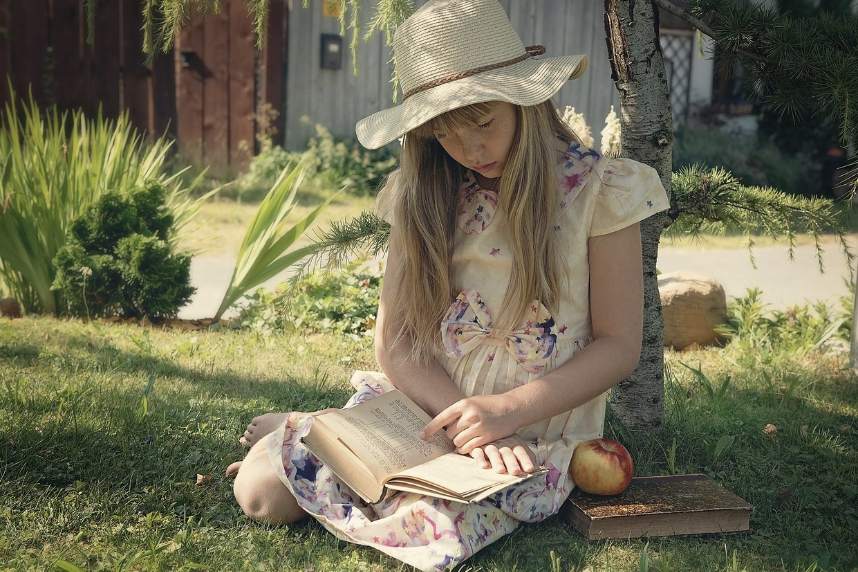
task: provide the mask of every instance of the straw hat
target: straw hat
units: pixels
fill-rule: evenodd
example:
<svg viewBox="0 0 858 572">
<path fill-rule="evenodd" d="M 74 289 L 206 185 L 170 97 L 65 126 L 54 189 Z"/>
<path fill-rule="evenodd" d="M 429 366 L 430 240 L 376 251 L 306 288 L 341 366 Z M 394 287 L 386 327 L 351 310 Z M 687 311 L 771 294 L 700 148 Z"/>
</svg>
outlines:
<svg viewBox="0 0 858 572">
<path fill-rule="evenodd" d="M 393 47 L 395 64 L 403 95 L 400 105 L 376 113 L 358 122 L 356 128 L 357 137 L 364 146 L 372 149 L 380 147 L 400 137 L 408 131 L 445 112 L 470 104 L 489 101 L 504 101 L 520 105 L 536 105 L 549 99 L 569 80 L 579 77 L 587 66 L 587 55 L 575 55 L 536 59 L 546 50 L 541 46 L 525 47 L 497 0 L 431 0 L 400 25 L 395 32 Z"/>
</svg>

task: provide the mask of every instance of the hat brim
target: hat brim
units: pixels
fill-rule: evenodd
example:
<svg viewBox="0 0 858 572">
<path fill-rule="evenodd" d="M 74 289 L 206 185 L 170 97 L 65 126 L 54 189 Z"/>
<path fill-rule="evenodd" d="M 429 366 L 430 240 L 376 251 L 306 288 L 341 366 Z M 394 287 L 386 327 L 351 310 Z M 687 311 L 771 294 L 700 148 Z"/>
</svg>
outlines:
<svg viewBox="0 0 858 572">
<path fill-rule="evenodd" d="M 380 111 L 358 122 L 356 126 L 356 134 L 361 144 L 370 149 L 376 149 L 399 138 L 409 131 L 448 111 L 472 104 L 490 101 L 502 101 L 525 106 L 536 105 L 549 99 L 559 91 L 567 81 L 580 77 L 587 67 L 587 55 L 574 55 L 539 59 L 530 58 L 519 63 L 453 81 L 416 93 L 397 106 Z"/>
</svg>

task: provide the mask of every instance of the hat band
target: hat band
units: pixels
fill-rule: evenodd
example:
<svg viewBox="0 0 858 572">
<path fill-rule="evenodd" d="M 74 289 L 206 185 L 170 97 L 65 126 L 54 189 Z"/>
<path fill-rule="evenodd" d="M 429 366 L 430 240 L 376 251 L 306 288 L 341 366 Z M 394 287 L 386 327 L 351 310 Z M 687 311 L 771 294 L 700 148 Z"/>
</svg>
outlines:
<svg viewBox="0 0 858 572">
<path fill-rule="evenodd" d="M 541 55 L 546 52 L 546 48 L 541 45 L 534 45 L 525 47 L 526 53 L 521 56 L 497 63 L 479 67 L 440 78 L 420 85 L 407 91 L 403 96 L 403 101 L 411 96 L 423 91 L 448 83 L 465 78 L 487 71 L 506 67 L 520 62 L 532 57 Z"/>
</svg>

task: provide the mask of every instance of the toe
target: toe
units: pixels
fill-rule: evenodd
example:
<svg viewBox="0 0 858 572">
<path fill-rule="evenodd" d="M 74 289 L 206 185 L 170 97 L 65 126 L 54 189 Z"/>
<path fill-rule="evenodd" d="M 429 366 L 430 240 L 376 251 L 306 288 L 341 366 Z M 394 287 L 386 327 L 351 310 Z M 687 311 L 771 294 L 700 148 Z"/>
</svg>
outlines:
<svg viewBox="0 0 858 572">
<path fill-rule="evenodd" d="M 240 462 L 235 462 L 229 465 L 226 470 L 226 478 L 235 478 L 243 462 L 239 461 Z"/>
</svg>

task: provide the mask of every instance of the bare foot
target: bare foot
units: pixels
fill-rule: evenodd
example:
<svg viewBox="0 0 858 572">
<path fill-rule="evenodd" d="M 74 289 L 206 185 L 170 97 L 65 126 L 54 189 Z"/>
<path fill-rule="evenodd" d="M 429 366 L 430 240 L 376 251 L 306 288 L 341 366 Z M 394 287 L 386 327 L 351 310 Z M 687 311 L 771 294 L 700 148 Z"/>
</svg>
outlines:
<svg viewBox="0 0 858 572">
<path fill-rule="evenodd" d="M 288 413 L 267 413 L 262 415 L 255 417 L 248 426 L 243 435 L 239 440 L 240 443 L 244 448 L 249 449 L 266 435 L 272 432 L 276 429 L 287 419 Z"/>
<path fill-rule="evenodd" d="M 242 460 L 231 464 L 227 467 L 225 476 L 229 479 L 235 478 L 237 475 L 240 468 L 242 464 Z"/>
</svg>

